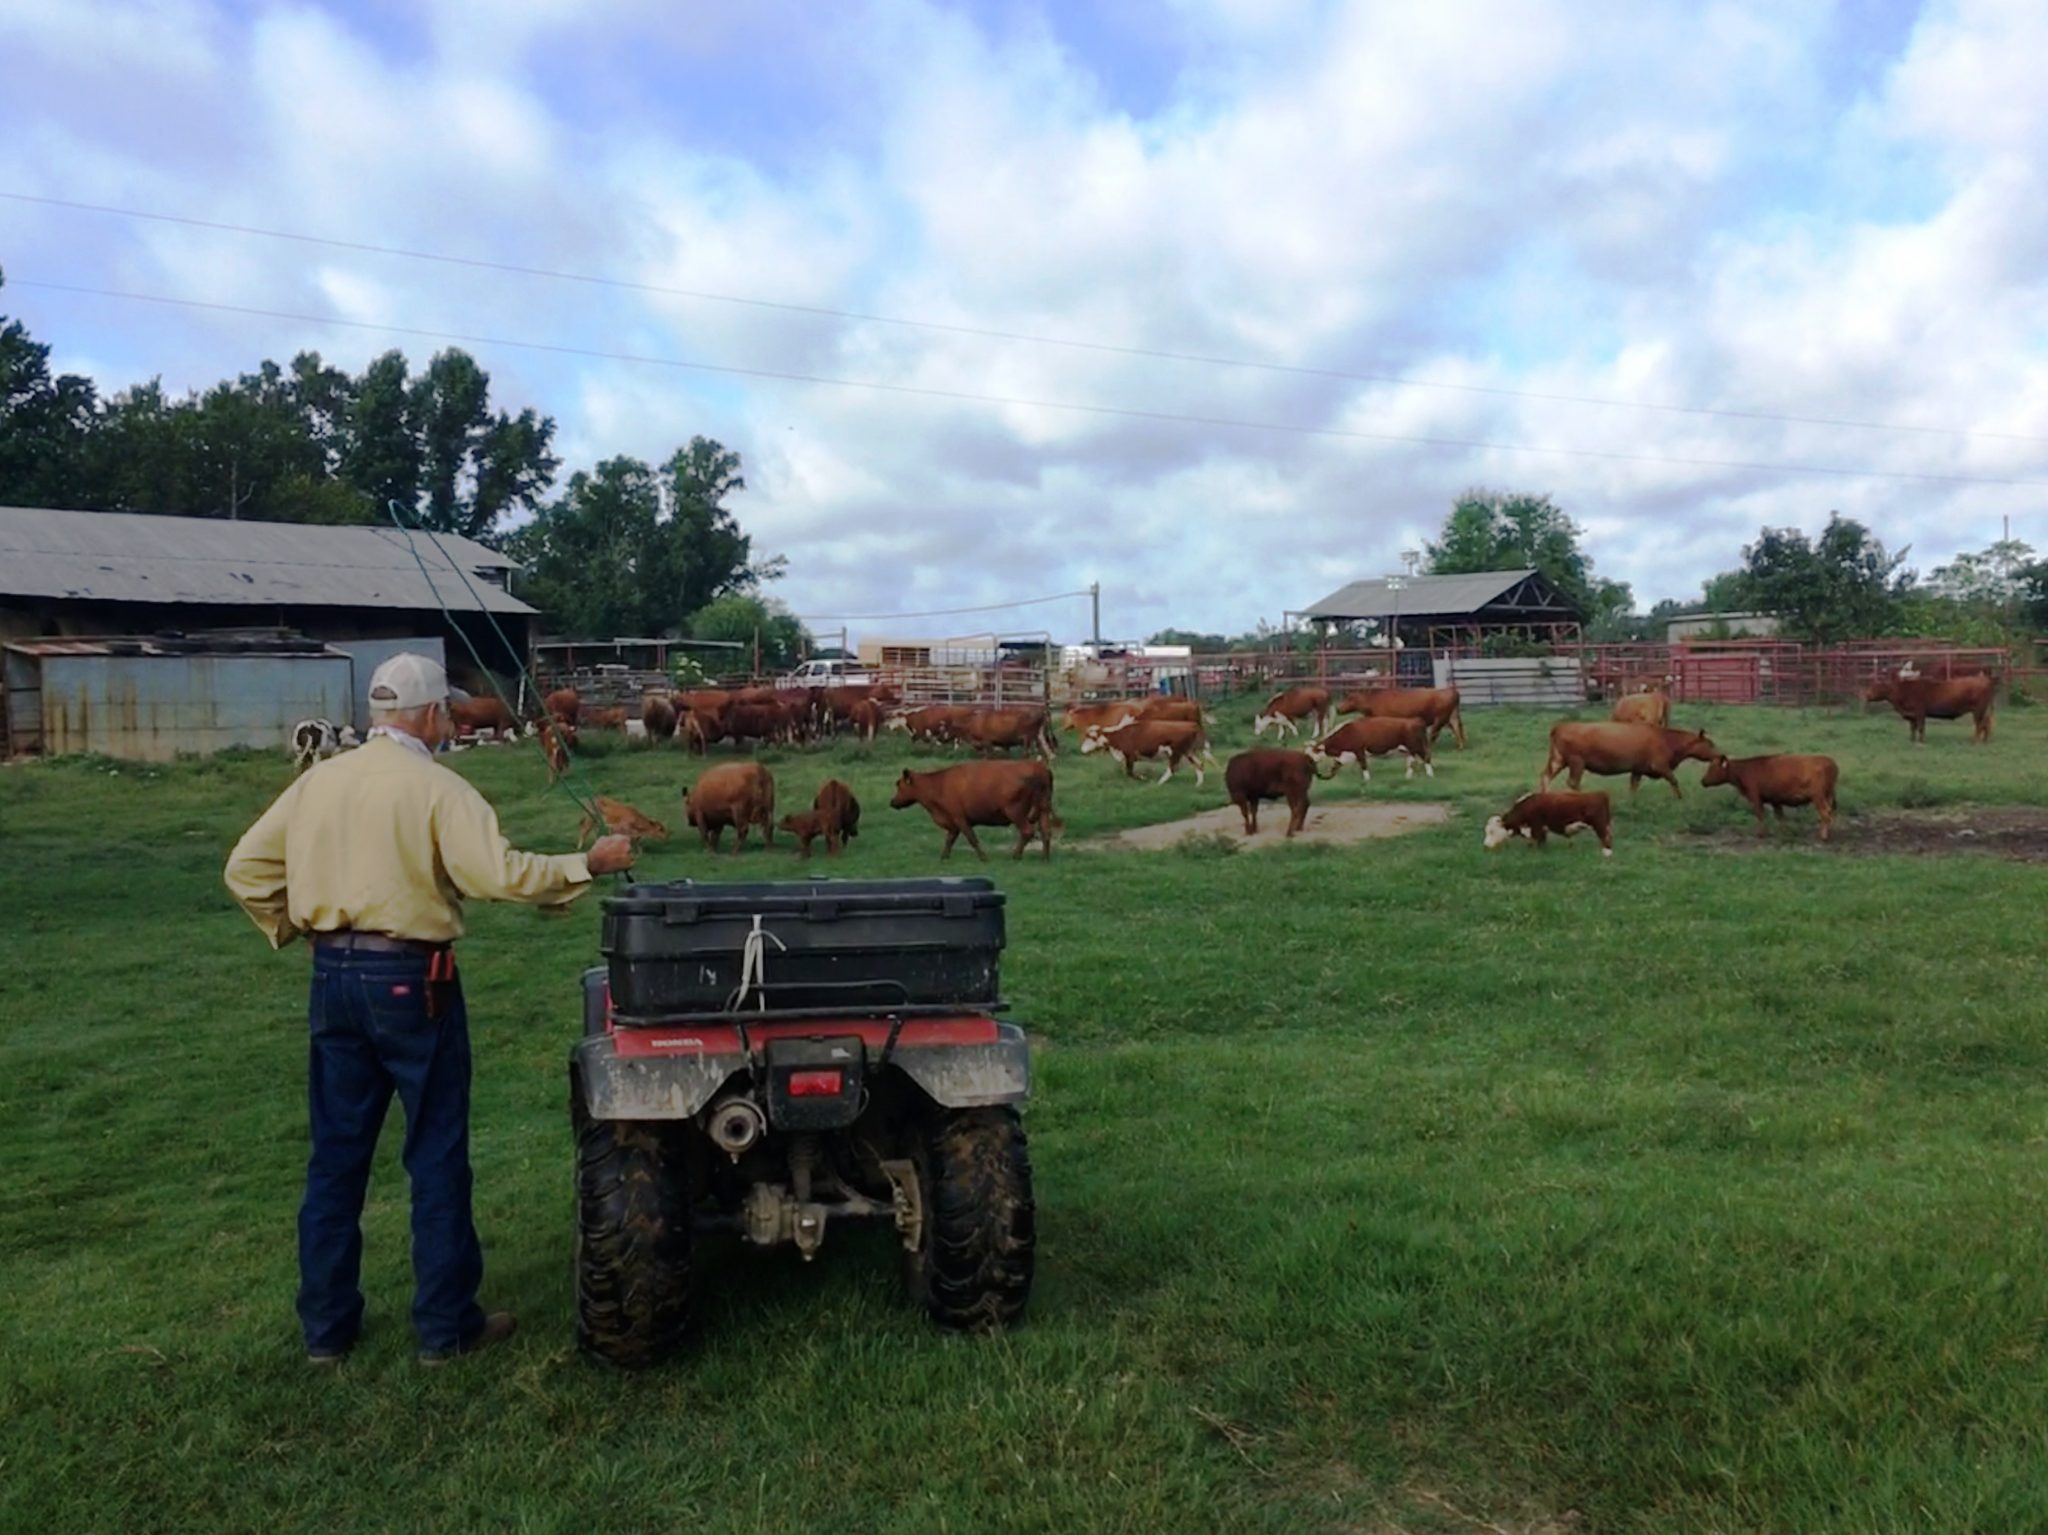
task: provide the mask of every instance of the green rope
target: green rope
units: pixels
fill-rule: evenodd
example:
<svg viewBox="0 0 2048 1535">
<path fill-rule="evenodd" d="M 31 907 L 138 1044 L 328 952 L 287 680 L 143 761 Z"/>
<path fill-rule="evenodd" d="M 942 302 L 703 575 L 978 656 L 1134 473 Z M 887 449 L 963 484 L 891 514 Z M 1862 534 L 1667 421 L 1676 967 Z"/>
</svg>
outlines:
<svg viewBox="0 0 2048 1535">
<path fill-rule="evenodd" d="M 447 621 L 467 649 L 478 670 L 517 726 L 520 716 L 465 629 L 457 621 L 417 548 L 412 534 L 395 499 L 387 503 L 392 522 L 406 539 L 407 547 Z M 460 562 L 450 557 L 434 530 L 421 525 L 417 529 L 431 541 L 437 552 L 462 581 L 477 609 L 491 626 L 506 654 L 512 657 L 520 677 L 537 702 L 541 702 L 541 691 L 526 665 L 520 649 L 513 644 L 468 577 Z M 595 790 L 582 774 L 566 737 L 557 732 L 568 763 L 559 785 L 592 820 L 602 836 L 606 830 L 604 819 L 595 804 Z M 545 742 L 538 733 L 533 739 L 545 762 Z"/>
</svg>

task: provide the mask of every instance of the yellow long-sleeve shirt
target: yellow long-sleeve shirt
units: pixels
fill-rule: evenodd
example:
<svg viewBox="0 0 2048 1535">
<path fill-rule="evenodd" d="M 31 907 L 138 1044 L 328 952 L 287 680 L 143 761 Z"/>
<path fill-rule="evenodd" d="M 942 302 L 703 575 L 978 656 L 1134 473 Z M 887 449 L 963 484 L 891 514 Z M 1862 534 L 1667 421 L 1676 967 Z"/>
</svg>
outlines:
<svg viewBox="0 0 2048 1535">
<path fill-rule="evenodd" d="M 304 933 L 357 930 L 431 942 L 452 941 L 463 933 L 463 897 L 555 905 L 576 899 L 592 877 L 583 854 L 545 856 L 513 850 L 502 835 L 492 806 L 466 780 L 407 743 L 375 735 L 363 747 L 329 759 L 298 778 L 240 839 L 225 865 L 226 886 L 276 948 Z"/>
</svg>

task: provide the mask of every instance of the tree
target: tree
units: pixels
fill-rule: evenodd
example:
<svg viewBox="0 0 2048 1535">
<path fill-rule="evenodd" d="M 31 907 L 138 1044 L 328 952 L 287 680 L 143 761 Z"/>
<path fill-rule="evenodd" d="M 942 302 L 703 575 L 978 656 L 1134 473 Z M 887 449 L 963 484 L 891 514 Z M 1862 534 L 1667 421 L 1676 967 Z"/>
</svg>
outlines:
<svg viewBox="0 0 2048 1535">
<path fill-rule="evenodd" d="M 1744 551 L 1747 592 L 1759 607 L 1778 616 L 1788 636 L 1825 645 L 1892 632 L 1898 622 L 1900 602 L 1914 582 L 1914 572 L 1902 569 L 1908 550 L 1892 554 L 1860 523 L 1833 512 L 1818 539 L 1810 540 L 1797 529 L 1765 529 Z"/>
<path fill-rule="evenodd" d="M 1196 653 L 1203 654 L 1222 652 L 1227 648 L 1228 642 L 1222 634 L 1200 632 L 1170 628 L 1154 634 L 1145 642 L 1149 646 L 1187 646 Z"/>
<path fill-rule="evenodd" d="M 1633 604 L 1625 586 L 1619 583 L 1595 583 L 1591 561 L 1579 547 L 1580 528 L 1549 496 L 1473 489 L 1457 500 L 1437 540 L 1427 545 L 1427 570 L 1434 575 L 1534 568 L 1590 621 Z"/>
<path fill-rule="evenodd" d="M 0 490 L 8 500 L 27 505 L 85 505 L 82 478 L 84 449 L 99 404 L 92 382 L 78 375 L 51 375 L 48 363 L 50 344 L 35 341 L 21 323 L 0 315 Z"/>
<path fill-rule="evenodd" d="M 754 592 L 762 582 L 780 576 L 783 560 L 750 563 L 751 541 L 719 499 L 743 487 L 739 454 L 701 436 L 669 458 L 659 475 L 640 460 L 620 456 L 572 477 L 566 494 L 508 539 L 508 549 L 528 567 L 522 592 L 564 632 L 585 635 L 661 635 L 685 632 L 693 616 L 720 596 Z"/>
<path fill-rule="evenodd" d="M 748 661 L 752 661 L 757 643 L 762 668 L 782 670 L 795 664 L 808 647 L 809 637 L 801 622 L 782 603 L 735 591 L 714 599 L 691 616 L 690 636 L 697 639 L 741 642 L 748 647 Z"/>
</svg>

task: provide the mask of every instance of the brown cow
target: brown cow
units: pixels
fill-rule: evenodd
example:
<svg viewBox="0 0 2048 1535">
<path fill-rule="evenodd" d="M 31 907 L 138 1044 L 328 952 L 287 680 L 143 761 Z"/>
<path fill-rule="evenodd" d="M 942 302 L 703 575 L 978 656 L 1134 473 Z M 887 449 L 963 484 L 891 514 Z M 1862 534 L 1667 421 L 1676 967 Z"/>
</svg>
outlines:
<svg viewBox="0 0 2048 1535">
<path fill-rule="evenodd" d="M 653 740 L 667 740 L 675 734 L 677 723 L 676 711 L 671 701 L 657 695 L 651 695 L 644 698 L 642 704 L 642 720 L 649 738 Z"/>
<path fill-rule="evenodd" d="M 1909 740 L 1925 744 L 1927 719 L 1953 720 L 1967 714 L 1974 718 L 1973 744 L 1990 741 L 1997 680 L 1986 673 L 1973 676 L 1946 680 L 1901 676 L 1877 681 L 1864 694 L 1865 703 L 1888 701 L 1909 724 Z"/>
<path fill-rule="evenodd" d="M 987 856 L 975 835 L 975 826 L 1014 825 L 1020 838 L 1012 857 L 1020 859 L 1035 830 L 1042 843 L 1042 857 L 1049 859 L 1051 834 L 1056 820 L 1052 810 L 1053 774 L 1044 762 L 969 762 L 933 771 L 903 771 L 890 802 L 895 810 L 921 804 L 945 835 L 941 857 L 949 858 L 955 841 L 962 833 L 984 862 Z"/>
<path fill-rule="evenodd" d="M 1234 755 L 1225 766 L 1225 782 L 1232 803 L 1242 812 L 1245 836 L 1256 835 L 1259 802 L 1269 799 L 1285 799 L 1291 809 L 1287 837 L 1291 839 L 1304 826 L 1308 812 L 1310 785 L 1315 775 L 1314 761 L 1303 751 L 1262 747 Z"/>
<path fill-rule="evenodd" d="M 882 725 L 882 706 L 870 698 L 857 701 L 848 710 L 848 722 L 857 739 L 864 745 L 872 745 Z"/>
<path fill-rule="evenodd" d="M 1497 850 L 1515 836 L 1526 837 L 1542 849 L 1551 831 L 1568 837 L 1583 826 L 1594 831 L 1601 844 L 1603 857 L 1612 857 L 1611 802 L 1606 792 L 1538 792 L 1522 796 L 1503 814 L 1490 817 L 1483 831 L 1483 845 L 1488 851 Z"/>
<path fill-rule="evenodd" d="M 1290 737 L 1298 732 L 1298 721 L 1313 717 L 1315 734 L 1320 735 L 1326 730 L 1330 706 L 1329 689 L 1317 686 L 1299 686 L 1284 690 L 1272 697 L 1254 717 L 1254 734 L 1261 737 L 1269 725 Z"/>
<path fill-rule="evenodd" d="M 957 736 L 971 744 L 982 754 L 1022 747 L 1049 759 L 1057 754 L 1057 742 L 1049 727 L 1046 708 L 1034 706 L 970 709 L 953 727 Z"/>
<path fill-rule="evenodd" d="M 628 713 L 624 705 L 603 707 L 587 706 L 581 708 L 578 724 L 580 728 L 624 730 Z"/>
<path fill-rule="evenodd" d="M 1185 722 L 1138 720 L 1112 730 L 1093 730 L 1085 737 L 1081 749 L 1084 755 L 1101 750 L 1109 752 L 1122 766 L 1127 777 L 1135 778 L 1134 766 L 1137 760 L 1164 760 L 1166 769 L 1154 785 L 1166 782 L 1184 760 L 1193 763 L 1198 788 L 1204 785 L 1204 764 L 1214 765 L 1215 760 L 1202 726 Z"/>
<path fill-rule="evenodd" d="M 1432 746 L 1444 729 L 1449 728 L 1460 751 L 1467 745 L 1459 703 L 1460 696 L 1458 688 L 1390 688 L 1359 689 L 1347 695 L 1336 712 L 1371 717 L 1411 718 L 1421 719 L 1428 730 Z"/>
<path fill-rule="evenodd" d="M 604 796 L 598 796 L 593 803 L 602 817 L 605 832 L 625 835 L 636 840 L 667 840 L 670 834 L 664 825 L 646 816 L 630 805 Z M 588 811 L 580 819 L 577 850 L 583 850 L 596 827 Z"/>
<path fill-rule="evenodd" d="M 1400 753 L 1407 757 L 1405 777 L 1412 779 L 1418 760 L 1429 777 L 1434 778 L 1428 730 L 1420 718 L 1370 717 L 1349 721 L 1307 748 L 1308 755 L 1316 762 L 1319 776 L 1333 779 L 1344 765 L 1357 765 L 1366 784 L 1370 782 L 1369 758 Z M 1332 764 L 1329 774 L 1322 773 L 1322 763 Z"/>
<path fill-rule="evenodd" d="M 773 845 L 774 782 L 768 770 L 758 762 L 728 762 L 706 769 L 691 788 L 683 790 L 686 822 L 697 828 L 706 848 L 716 853 L 723 829 L 729 825 L 737 830 L 735 854 L 743 848 L 749 829 L 758 824 L 768 845 Z"/>
<path fill-rule="evenodd" d="M 1670 717 L 1670 695 L 1661 684 L 1616 700 L 1610 717 L 1613 722 L 1636 723 L 1668 729 Z"/>
<path fill-rule="evenodd" d="M 450 699 L 447 706 L 450 719 L 458 733 L 482 734 L 488 731 L 500 740 L 512 740 L 519 732 L 518 721 L 502 700 L 494 697 L 472 697 L 467 699 Z"/>
<path fill-rule="evenodd" d="M 1070 704 L 1063 713 L 1062 728 L 1084 735 L 1096 730 L 1114 730 L 1144 716 L 1144 711 L 1153 700 L 1141 699 L 1084 704 Z"/>
<path fill-rule="evenodd" d="M 725 738 L 729 710 L 716 712 L 692 709 L 683 714 L 678 722 L 677 739 L 686 750 L 693 754 L 701 755 L 707 752 L 710 745 Z"/>
<path fill-rule="evenodd" d="M 1763 808 L 1769 804 L 1778 820 L 1783 821 L 1785 807 L 1812 804 L 1818 815 L 1820 840 L 1829 841 L 1836 808 L 1835 792 L 1839 768 L 1832 758 L 1822 755 L 1779 754 L 1732 760 L 1721 754 L 1712 759 L 1702 780 L 1702 787 L 1733 785 L 1749 803 L 1757 822 L 1759 836 L 1769 835 Z"/>
<path fill-rule="evenodd" d="M 1199 701 L 1170 695 L 1154 695 L 1146 700 L 1138 712 L 1138 719 L 1150 721 L 1177 721 L 1206 726 L 1208 722 L 1207 712 Z"/>
<path fill-rule="evenodd" d="M 549 716 L 573 727 L 580 722 L 580 696 L 574 688 L 561 688 L 549 693 L 544 700 L 544 712 Z"/>
<path fill-rule="evenodd" d="M 724 720 L 723 732 L 737 744 L 750 745 L 755 741 L 777 743 L 788 739 L 792 730 L 790 718 L 780 703 L 771 700 L 767 702 L 735 701 L 727 711 Z"/>
<path fill-rule="evenodd" d="M 1608 722 L 1585 723 L 1567 722 L 1554 726 L 1550 734 L 1550 754 L 1539 780 L 1539 790 L 1547 790 L 1555 774 L 1568 768 L 1570 787 L 1579 789 L 1585 771 L 1601 775 L 1629 774 L 1631 795 L 1645 777 L 1665 780 L 1676 797 L 1683 798 L 1674 770 L 1685 760 L 1711 761 L 1718 749 L 1702 730 L 1693 732 L 1645 725 Z"/>
</svg>

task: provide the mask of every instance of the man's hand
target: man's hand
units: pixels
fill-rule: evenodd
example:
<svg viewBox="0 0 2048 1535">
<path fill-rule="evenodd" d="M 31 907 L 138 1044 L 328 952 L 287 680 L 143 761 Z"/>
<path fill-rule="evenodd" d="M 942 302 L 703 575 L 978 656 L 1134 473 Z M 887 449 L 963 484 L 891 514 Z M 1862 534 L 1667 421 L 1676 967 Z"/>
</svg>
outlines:
<svg viewBox="0 0 2048 1535">
<path fill-rule="evenodd" d="M 597 840 L 586 855 L 586 862 L 593 876 L 620 872 L 631 867 L 634 857 L 632 840 L 625 835 L 611 834 Z"/>
</svg>

